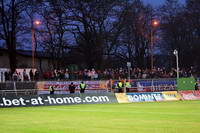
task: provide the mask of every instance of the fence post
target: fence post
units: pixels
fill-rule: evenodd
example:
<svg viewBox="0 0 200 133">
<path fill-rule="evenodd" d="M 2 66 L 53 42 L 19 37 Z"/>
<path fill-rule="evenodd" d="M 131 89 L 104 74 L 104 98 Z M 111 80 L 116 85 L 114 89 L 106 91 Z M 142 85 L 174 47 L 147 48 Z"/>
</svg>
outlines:
<svg viewBox="0 0 200 133">
<path fill-rule="evenodd" d="M 112 79 L 109 80 L 110 84 L 110 88 L 111 92 L 113 92 L 112 87 Z"/>
<path fill-rule="evenodd" d="M 15 90 L 15 93 L 17 97 L 17 92 L 16 85 L 16 81 L 14 81 L 13 84 L 13 90 Z"/>
</svg>

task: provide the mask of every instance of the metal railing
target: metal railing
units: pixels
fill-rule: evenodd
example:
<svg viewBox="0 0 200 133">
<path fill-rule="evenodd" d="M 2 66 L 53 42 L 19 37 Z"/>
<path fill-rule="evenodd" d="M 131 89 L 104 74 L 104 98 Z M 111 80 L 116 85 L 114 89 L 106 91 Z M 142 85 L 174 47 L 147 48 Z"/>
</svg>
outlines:
<svg viewBox="0 0 200 133">
<path fill-rule="evenodd" d="M 37 91 L 39 90 L 35 89 L 24 89 L 22 90 L 0 90 L 0 96 L 15 96 L 30 95 L 37 95 Z"/>
</svg>

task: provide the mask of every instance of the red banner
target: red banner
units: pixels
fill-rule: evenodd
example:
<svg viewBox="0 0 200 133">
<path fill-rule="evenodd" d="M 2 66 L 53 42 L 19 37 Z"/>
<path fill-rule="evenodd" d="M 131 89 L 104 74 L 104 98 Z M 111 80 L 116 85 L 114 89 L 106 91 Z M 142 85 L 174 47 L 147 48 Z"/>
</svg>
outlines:
<svg viewBox="0 0 200 133">
<path fill-rule="evenodd" d="M 192 91 L 179 91 L 179 93 L 182 97 L 183 100 L 200 100 L 200 91 L 198 90 L 199 91 L 194 91 L 190 90 Z"/>
<path fill-rule="evenodd" d="M 68 93 L 69 89 L 68 89 L 70 84 L 73 82 L 73 83 L 76 87 L 76 91 L 79 91 L 80 90 L 79 86 L 81 82 L 82 81 L 45 81 L 41 82 L 37 82 L 37 89 L 39 90 L 39 94 L 44 94 L 48 93 L 49 89 L 49 85 L 54 86 L 56 93 L 61 94 L 63 94 Z M 107 91 L 108 89 L 109 81 L 84 81 L 84 82 L 86 85 L 86 91 Z"/>
</svg>

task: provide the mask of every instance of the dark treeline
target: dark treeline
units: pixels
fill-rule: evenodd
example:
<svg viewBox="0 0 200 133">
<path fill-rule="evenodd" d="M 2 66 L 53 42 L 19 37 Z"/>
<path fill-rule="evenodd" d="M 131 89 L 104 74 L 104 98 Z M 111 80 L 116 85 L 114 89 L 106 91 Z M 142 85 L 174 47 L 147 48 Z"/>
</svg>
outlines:
<svg viewBox="0 0 200 133">
<path fill-rule="evenodd" d="M 16 54 L 16 49 L 24 48 L 32 44 L 31 34 L 34 30 L 35 33 L 33 37 L 35 45 L 34 49 L 37 51 L 43 51 L 49 54 L 52 62 L 52 69 L 58 69 L 65 68 L 71 64 L 76 64 L 80 69 L 87 68 L 92 68 L 101 69 L 115 67 L 126 67 L 126 62 L 131 62 L 133 67 L 146 68 L 151 68 L 151 57 L 152 52 L 154 55 L 154 66 L 164 66 L 170 68 L 175 67 L 175 58 L 172 51 L 175 49 L 179 50 L 180 67 L 185 68 L 200 65 L 200 0 L 186 0 L 185 5 L 178 3 L 178 0 L 166 0 L 162 6 L 155 8 L 150 5 L 146 5 L 140 0 L 0 0 L 0 40 L 8 50 L 11 70 L 13 70 L 17 67 Z M 152 26 L 152 21 L 156 19 L 159 23 L 156 28 Z M 35 23 L 36 20 L 40 20 L 41 23 L 38 27 Z"/>
</svg>

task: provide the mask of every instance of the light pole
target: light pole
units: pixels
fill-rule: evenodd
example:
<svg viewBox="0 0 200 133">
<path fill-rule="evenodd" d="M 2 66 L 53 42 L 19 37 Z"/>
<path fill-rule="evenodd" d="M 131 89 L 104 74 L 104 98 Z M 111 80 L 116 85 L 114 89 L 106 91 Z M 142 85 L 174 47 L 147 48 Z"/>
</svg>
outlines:
<svg viewBox="0 0 200 133">
<path fill-rule="evenodd" d="M 35 20 L 32 24 L 31 28 L 32 38 L 32 67 L 34 70 L 35 66 L 35 49 L 36 39 L 35 30 L 35 26 L 39 26 L 41 23 L 41 21 L 37 20 Z"/>
<path fill-rule="evenodd" d="M 152 72 L 154 66 L 154 62 L 153 59 L 154 61 L 153 56 L 153 51 L 154 37 L 154 31 L 157 26 L 158 28 L 159 23 L 158 20 L 154 20 L 156 19 L 152 20 L 151 25 L 151 29 L 150 42 L 151 56 L 151 60 L 150 58 L 151 62 L 151 70 Z"/>
<path fill-rule="evenodd" d="M 130 81 L 130 72 L 131 66 L 131 62 L 127 62 L 128 74 L 128 81 Z"/>
<path fill-rule="evenodd" d="M 173 53 L 176 57 L 176 66 L 177 76 L 177 80 L 179 77 L 179 64 L 178 55 L 178 51 L 175 49 L 173 52 Z"/>
</svg>

